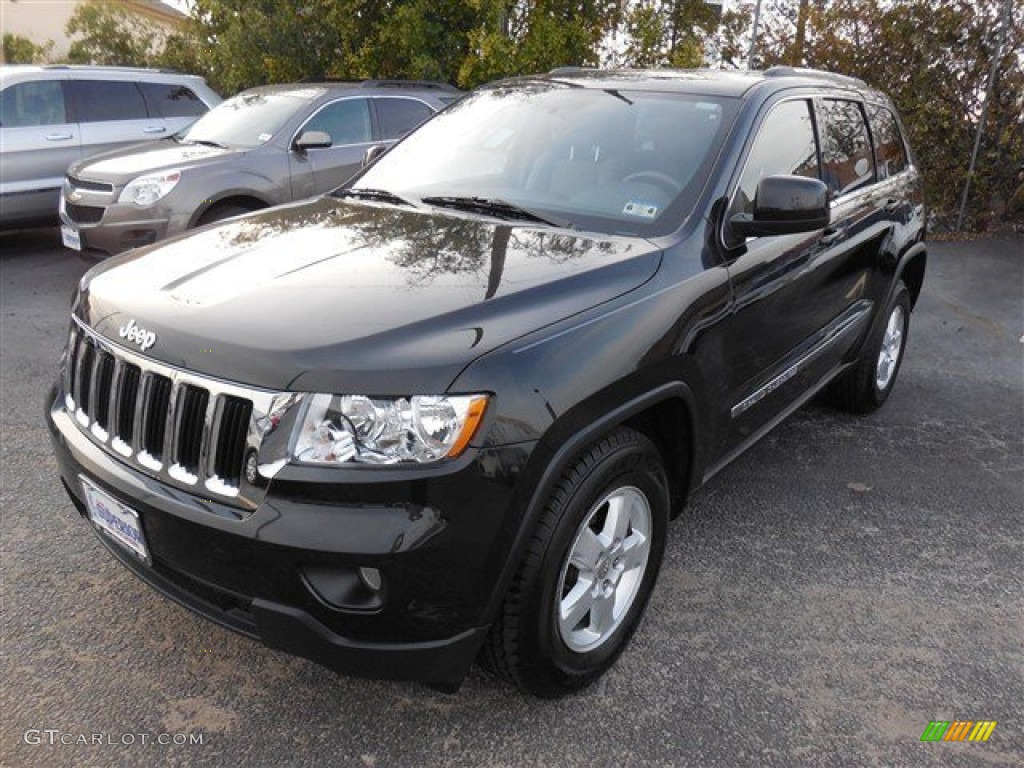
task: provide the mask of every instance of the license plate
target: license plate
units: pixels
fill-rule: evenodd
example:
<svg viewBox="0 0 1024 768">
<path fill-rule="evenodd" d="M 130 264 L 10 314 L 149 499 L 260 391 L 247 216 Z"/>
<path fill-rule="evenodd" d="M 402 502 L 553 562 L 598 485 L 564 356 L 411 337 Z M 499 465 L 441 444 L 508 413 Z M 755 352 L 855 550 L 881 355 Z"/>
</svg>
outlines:
<svg viewBox="0 0 1024 768">
<path fill-rule="evenodd" d="M 86 504 L 90 519 L 98 529 L 146 563 L 151 562 L 139 516 L 135 511 L 115 500 L 83 478 L 80 478 L 86 499 Z"/>
<path fill-rule="evenodd" d="M 82 250 L 80 234 L 76 228 L 62 224 L 61 229 L 61 235 L 63 246 L 80 251 Z"/>
</svg>

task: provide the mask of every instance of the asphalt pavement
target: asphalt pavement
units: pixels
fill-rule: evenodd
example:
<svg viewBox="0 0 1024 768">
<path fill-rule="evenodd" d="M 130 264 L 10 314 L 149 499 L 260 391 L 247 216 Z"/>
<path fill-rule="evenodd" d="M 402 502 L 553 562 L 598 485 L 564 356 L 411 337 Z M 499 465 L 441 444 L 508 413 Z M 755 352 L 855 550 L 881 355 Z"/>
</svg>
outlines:
<svg viewBox="0 0 1024 768">
<path fill-rule="evenodd" d="M 345 678 L 220 628 L 167 601 L 114 562 L 71 506 L 60 485 L 41 412 L 67 330 L 68 296 L 90 263 L 61 248 L 55 230 L 0 234 L 0 595 L 0 766 L 588 766 L 1021 766 L 1024 753 L 1024 238 L 933 243 L 924 292 L 912 319 L 908 352 L 894 392 L 884 409 L 867 418 L 837 414 L 817 404 L 804 408 L 695 495 L 683 517 L 673 523 L 662 573 L 640 631 L 615 668 L 595 688 L 556 702 L 530 699 L 476 669 L 456 696 L 412 685 Z M 986 743 L 920 742 L 932 720 L 998 721 Z"/>
</svg>

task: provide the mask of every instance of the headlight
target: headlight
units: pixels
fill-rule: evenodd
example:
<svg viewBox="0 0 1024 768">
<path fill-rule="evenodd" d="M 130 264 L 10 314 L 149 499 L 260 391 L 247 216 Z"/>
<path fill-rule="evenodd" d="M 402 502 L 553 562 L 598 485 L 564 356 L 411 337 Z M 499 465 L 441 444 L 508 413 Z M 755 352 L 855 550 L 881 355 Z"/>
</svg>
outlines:
<svg viewBox="0 0 1024 768">
<path fill-rule="evenodd" d="M 327 464 L 361 463 L 370 464 L 425 463 L 462 454 L 482 420 L 488 399 L 486 395 L 440 396 L 420 396 L 392 399 L 317 394 L 311 397 L 296 440 L 293 458 L 300 463 Z"/>
<path fill-rule="evenodd" d="M 136 178 L 129 182 L 119 196 L 118 203 L 133 203 L 138 206 L 143 207 L 151 205 L 165 196 L 174 188 L 181 178 L 181 171 L 174 171 L 165 173 L 142 176 Z"/>
</svg>

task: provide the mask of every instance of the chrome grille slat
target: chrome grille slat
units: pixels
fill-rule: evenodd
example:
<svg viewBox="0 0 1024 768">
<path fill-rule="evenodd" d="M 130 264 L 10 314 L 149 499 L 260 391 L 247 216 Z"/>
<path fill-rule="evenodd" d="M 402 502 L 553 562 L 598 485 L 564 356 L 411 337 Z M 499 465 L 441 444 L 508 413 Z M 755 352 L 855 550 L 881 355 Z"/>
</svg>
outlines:
<svg viewBox="0 0 1024 768">
<path fill-rule="evenodd" d="M 74 388 L 73 396 L 76 406 L 75 415 L 80 424 L 87 427 L 89 422 L 87 409 L 89 405 L 92 360 L 94 349 L 94 345 L 86 336 L 82 336 L 77 346 Z"/>
<path fill-rule="evenodd" d="M 194 492 L 197 487 L 243 508 L 255 509 L 265 492 L 265 481 L 254 485 L 245 475 L 243 463 L 252 453 L 258 457 L 263 439 L 275 431 L 287 413 L 289 430 L 303 401 L 302 394 L 273 392 L 242 386 L 170 366 L 146 357 L 94 333 L 74 317 L 63 364 L 64 405 L 69 413 L 91 440 L 147 473 Z M 275 439 L 267 461 L 261 464 L 261 477 L 269 477 L 284 464 L 282 450 L 288 440 Z"/>
<path fill-rule="evenodd" d="M 141 456 L 148 456 L 152 461 L 154 470 L 160 468 L 167 453 L 168 424 L 171 418 L 171 394 L 173 385 L 170 379 L 159 374 L 151 373 L 148 377 L 148 383 L 142 409 L 143 419 L 140 436 L 139 451 Z"/>
<path fill-rule="evenodd" d="M 90 408 L 90 414 L 93 432 L 100 441 L 104 442 L 108 439 L 110 431 L 110 411 L 112 391 L 111 387 L 114 364 L 114 357 L 108 352 L 98 348 L 94 356 L 92 392 L 92 404 Z"/>
</svg>

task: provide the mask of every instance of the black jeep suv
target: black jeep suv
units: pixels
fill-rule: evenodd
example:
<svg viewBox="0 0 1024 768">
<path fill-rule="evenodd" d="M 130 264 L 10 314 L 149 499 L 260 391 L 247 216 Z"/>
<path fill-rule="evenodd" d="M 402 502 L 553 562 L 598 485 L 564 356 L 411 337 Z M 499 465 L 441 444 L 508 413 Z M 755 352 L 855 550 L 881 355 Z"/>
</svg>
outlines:
<svg viewBox="0 0 1024 768">
<path fill-rule="evenodd" d="M 919 175 L 889 100 L 860 81 L 820 72 L 602 71 L 563 69 L 485 86 L 430 120 L 329 196 L 258 212 L 117 257 L 86 274 L 74 299 L 68 346 L 47 409 L 61 476 L 72 500 L 116 558 L 164 594 L 221 624 L 342 671 L 383 678 L 411 678 L 455 690 L 475 657 L 528 692 L 551 697 L 586 686 L 612 664 L 636 628 L 661 566 L 668 523 L 695 488 L 821 390 L 843 408 L 865 413 L 883 404 L 894 386 L 925 269 L 924 210 Z"/>
</svg>

